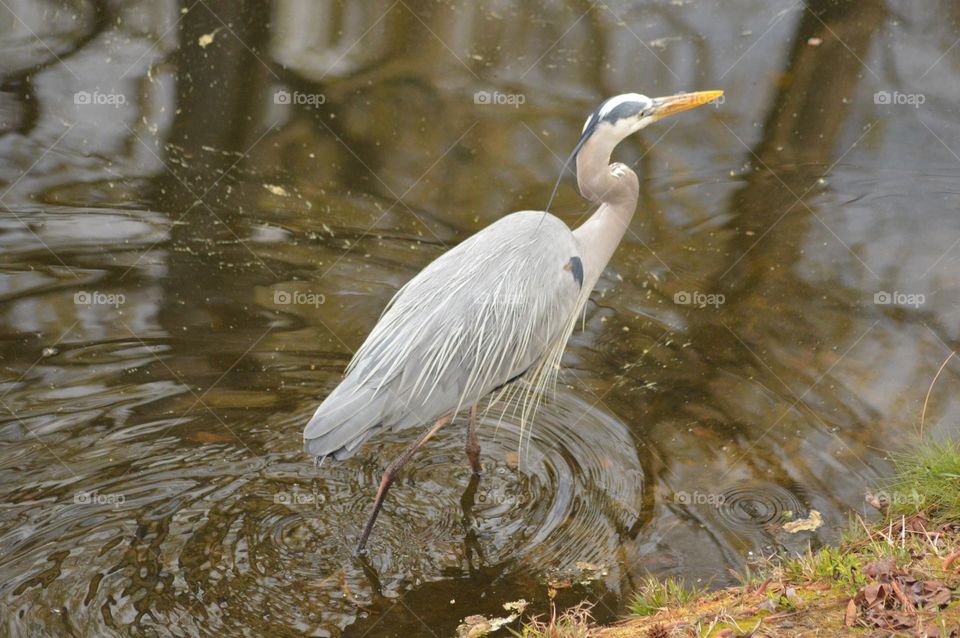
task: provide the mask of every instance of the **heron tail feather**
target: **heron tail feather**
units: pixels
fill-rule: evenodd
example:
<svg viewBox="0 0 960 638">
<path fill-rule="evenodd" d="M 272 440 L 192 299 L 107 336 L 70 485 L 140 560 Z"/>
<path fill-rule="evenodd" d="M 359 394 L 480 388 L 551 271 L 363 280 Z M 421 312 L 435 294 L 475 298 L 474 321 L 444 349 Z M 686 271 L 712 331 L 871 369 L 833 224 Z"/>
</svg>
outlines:
<svg viewBox="0 0 960 638">
<path fill-rule="evenodd" d="M 320 459 L 332 456 L 334 460 L 341 461 L 353 455 L 369 437 L 381 428 L 385 404 L 385 397 L 373 388 L 349 388 L 342 384 L 328 396 L 318 408 L 304 430 L 304 451 Z"/>
</svg>

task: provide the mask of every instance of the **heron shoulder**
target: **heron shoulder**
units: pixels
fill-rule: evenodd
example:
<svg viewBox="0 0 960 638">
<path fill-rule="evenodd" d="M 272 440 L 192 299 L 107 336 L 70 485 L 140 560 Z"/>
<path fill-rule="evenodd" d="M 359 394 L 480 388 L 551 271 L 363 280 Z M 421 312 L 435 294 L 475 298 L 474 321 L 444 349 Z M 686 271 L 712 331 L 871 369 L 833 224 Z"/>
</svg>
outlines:
<svg viewBox="0 0 960 638">
<path fill-rule="evenodd" d="M 506 255 L 512 255 L 525 261 L 536 262 L 555 259 L 558 253 L 574 251 L 576 246 L 571 230 L 564 222 L 552 214 L 542 211 L 518 211 L 505 216 L 476 233 L 443 256 L 455 260 L 461 252 L 483 260 L 501 259 Z"/>
<path fill-rule="evenodd" d="M 479 237 L 485 235 L 510 235 L 515 237 L 517 241 L 534 241 L 570 235 L 571 231 L 567 225 L 557 217 L 549 212 L 528 210 L 515 212 L 504 216 L 472 236 Z"/>
</svg>

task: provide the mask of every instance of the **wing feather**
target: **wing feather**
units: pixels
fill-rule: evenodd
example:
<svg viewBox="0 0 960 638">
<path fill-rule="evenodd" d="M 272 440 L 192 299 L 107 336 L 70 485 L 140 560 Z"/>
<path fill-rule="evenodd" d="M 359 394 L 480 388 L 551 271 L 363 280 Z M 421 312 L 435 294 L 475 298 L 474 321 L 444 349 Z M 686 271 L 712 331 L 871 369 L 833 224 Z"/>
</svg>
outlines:
<svg viewBox="0 0 960 638">
<path fill-rule="evenodd" d="M 377 399 L 379 415 L 364 414 L 364 426 L 403 427 L 426 423 L 442 415 L 467 407 L 527 370 L 529 379 L 523 390 L 522 420 L 531 419 L 540 396 L 555 380 L 560 358 L 586 296 L 572 273 L 563 266 L 578 254 L 576 243 L 567 225 L 548 213 L 527 211 L 508 215 L 437 258 L 398 291 L 348 367 L 344 380 L 320 407 L 303 435 L 308 440 L 353 427 L 350 422 L 332 423 L 324 416 L 337 411 L 331 400 L 341 404 L 360 394 Z M 334 453 L 318 443 L 307 448 L 315 454 Z"/>
</svg>

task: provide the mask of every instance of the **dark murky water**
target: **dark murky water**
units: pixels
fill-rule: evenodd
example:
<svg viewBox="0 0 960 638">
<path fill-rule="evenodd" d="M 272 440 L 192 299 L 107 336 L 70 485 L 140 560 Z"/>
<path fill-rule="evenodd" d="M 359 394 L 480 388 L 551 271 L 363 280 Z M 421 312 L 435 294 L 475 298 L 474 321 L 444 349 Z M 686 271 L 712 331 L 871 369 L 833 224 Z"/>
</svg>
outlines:
<svg viewBox="0 0 960 638">
<path fill-rule="evenodd" d="M 1 15 L 0 208 L 0 635 L 450 635 L 461 618 L 524 596 L 543 608 L 549 580 L 590 581 L 561 591 L 561 602 L 592 598 L 600 619 L 613 617 L 645 572 L 729 583 L 751 552 L 789 551 L 828 541 L 887 469 L 883 451 L 907 445 L 916 432 L 926 387 L 958 339 L 960 232 L 960 12 L 953 2 L 674 2 L 670 3 L 370 2 L 192 2 L 8 0 Z M 481 427 L 485 475 L 472 482 L 462 453 L 463 423 L 440 432 L 391 492 L 364 561 L 350 555 L 385 463 L 409 442 L 410 432 L 378 436 L 348 463 L 316 469 L 300 452 L 301 429 L 397 288 L 431 259 L 508 211 L 541 207 L 586 115 L 603 96 L 630 91 L 654 95 L 720 87 L 727 101 L 664 122 L 622 145 L 619 155 L 642 172 L 641 207 L 568 350 L 561 384 L 518 458 L 518 423 L 491 413 Z M 932 394 L 926 426 L 932 437 L 954 433 L 960 412 L 955 361 Z M 572 225 L 587 211 L 568 180 L 556 209 Z M 786 534 L 783 520 L 820 511 L 826 524 L 814 533 Z"/>
</svg>

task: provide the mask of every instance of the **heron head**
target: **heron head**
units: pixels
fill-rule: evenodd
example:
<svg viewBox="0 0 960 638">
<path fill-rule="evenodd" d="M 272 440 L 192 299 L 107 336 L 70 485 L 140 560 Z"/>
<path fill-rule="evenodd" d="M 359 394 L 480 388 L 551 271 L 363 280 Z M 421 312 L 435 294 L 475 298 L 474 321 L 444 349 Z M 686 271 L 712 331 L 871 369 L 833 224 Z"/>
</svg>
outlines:
<svg viewBox="0 0 960 638">
<path fill-rule="evenodd" d="M 590 114 L 585 123 L 579 140 L 570 155 L 564 163 L 562 172 L 555 185 L 547 206 L 548 211 L 555 196 L 564 172 L 576 160 L 579 169 L 580 161 L 579 152 L 592 140 L 596 140 L 594 148 L 598 149 L 608 159 L 614 147 L 625 138 L 663 117 L 691 109 L 716 100 L 723 95 L 723 91 L 715 90 L 678 94 L 664 97 L 652 98 L 636 93 L 628 93 L 612 97 L 604 101 Z M 602 167 L 593 167 L 606 171 L 606 161 Z"/>
<path fill-rule="evenodd" d="M 666 116 L 692 109 L 715 100 L 723 95 L 723 91 L 701 91 L 703 92 L 683 93 L 664 97 L 652 98 L 636 93 L 628 93 L 612 97 L 601 103 L 585 122 L 578 148 L 589 139 L 595 136 L 602 136 L 609 139 L 615 144 L 652 123 Z"/>
</svg>

